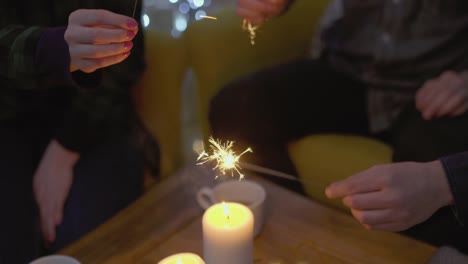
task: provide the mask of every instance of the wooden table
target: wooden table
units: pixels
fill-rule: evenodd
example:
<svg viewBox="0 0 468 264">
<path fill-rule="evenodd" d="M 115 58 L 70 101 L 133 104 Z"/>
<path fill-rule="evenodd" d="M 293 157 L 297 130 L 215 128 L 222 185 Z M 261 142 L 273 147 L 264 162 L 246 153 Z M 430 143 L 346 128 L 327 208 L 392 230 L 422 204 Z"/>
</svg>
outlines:
<svg viewBox="0 0 468 264">
<path fill-rule="evenodd" d="M 368 231 L 361 227 L 351 216 L 319 204 L 259 178 L 250 177 L 266 187 L 270 211 L 263 232 L 255 241 L 255 252 L 254 263 L 263 264 L 282 263 L 286 264 L 325 263 L 426 263 L 436 249 L 426 244 L 396 234 L 390 233 Z M 116 263 L 120 264 L 133 263 L 156 263 L 161 259 L 171 254 L 190 251 L 202 255 L 202 241 L 201 218 L 202 212 L 195 200 L 195 193 L 202 185 L 213 185 L 212 175 L 201 167 L 184 169 L 174 176 L 157 185 L 137 201 L 112 219 L 60 253 L 76 257 L 84 264 L 101 263 Z"/>
</svg>

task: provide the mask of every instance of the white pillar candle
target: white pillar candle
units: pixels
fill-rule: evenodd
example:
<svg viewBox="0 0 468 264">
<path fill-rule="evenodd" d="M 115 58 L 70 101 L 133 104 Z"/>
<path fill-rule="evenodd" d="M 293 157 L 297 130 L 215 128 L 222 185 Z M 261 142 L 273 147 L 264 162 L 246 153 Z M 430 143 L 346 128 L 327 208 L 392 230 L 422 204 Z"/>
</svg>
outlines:
<svg viewBox="0 0 468 264">
<path fill-rule="evenodd" d="M 198 255 L 191 253 L 181 253 L 173 255 L 172 255 L 161 260 L 158 264 L 205 264 L 205 263 Z"/>
<path fill-rule="evenodd" d="M 254 218 L 252 213 L 248 207 L 238 203 L 219 203 L 208 208 L 204 214 L 202 223 L 203 227 L 204 257 L 206 264 L 253 264 L 253 234 Z"/>
</svg>

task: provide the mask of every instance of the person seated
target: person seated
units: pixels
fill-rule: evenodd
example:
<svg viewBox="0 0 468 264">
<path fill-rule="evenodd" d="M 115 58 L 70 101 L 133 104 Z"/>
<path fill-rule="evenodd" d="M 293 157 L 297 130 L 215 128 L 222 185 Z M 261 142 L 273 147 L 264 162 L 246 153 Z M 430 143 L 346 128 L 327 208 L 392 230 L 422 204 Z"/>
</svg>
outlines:
<svg viewBox="0 0 468 264">
<path fill-rule="evenodd" d="M 145 67 L 143 49 L 143 37 L 139 29 L 139 22 L 131 17 L 134 7 L 134 1 L 59 1 L 28 0 L 22 1 L 2 2 L 0 10 L 0 125 L 0 207 L 2 211 L 0 221 L 0 263 L 27 263 L 41 254 L 58 250 L 76 240 L 111 217 L 142 194 L 145 159 L 141 142 L 149 139 L 135 112 L 132 100 L 132 87 L 139 79 Z M 153 143 L 152 153 L 157 154 Z M 140 17 L 139 4 L 136 15 Z M 158 160 L 154 155 L 151 160 Z"/>
<path fill-rule="evenodd" d="M 464 193 L 468 193 L 468 153 L 462 153 L 468 149 L 468 38 L 468 2 L 460 0 L 433 0 L 383 1 L 337 0 L 332 3 L 339 11 L 320 32 L 323 48 L 319 58 L 301 60 L 274 66 L 241 79 L 226 86 L 212 99 L 209 115 L 213 136 L 227 140 L 235 140 L 241 149 L 250 145 L 256 153 L 247 161 L 291 173 L 296 173 L 287 152 L 287 144 L 310 134 L 336 133 L 366 136 L 384 141 L 394 149 L 393 164 L 380 165 L 352 176 L 327 188 L 326 193 L 330 198 L 341 198 L 358 220 L 366 227 L 373 230 L 402 231 L 406 234 L 436 245 L 448 244 L 468 253 L 468 235 L 463 226 L 468 224 L 466 214 L 468 206 Z M 293 0 L 238 0 L 237 14 L 254 24 L 260 24 L 271 18 L 286 13 Z M 303 187 L 296 183 L 278 180 L 279 183 L 301 192 Z"/>
</svg>

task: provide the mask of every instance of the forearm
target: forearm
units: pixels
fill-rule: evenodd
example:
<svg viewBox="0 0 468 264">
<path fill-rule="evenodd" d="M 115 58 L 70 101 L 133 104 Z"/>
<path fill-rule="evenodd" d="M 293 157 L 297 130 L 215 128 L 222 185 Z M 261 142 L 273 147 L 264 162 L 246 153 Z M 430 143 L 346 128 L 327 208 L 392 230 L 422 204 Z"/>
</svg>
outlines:
<svg viewBox="0 0 468 264">
<path fill-rule="evenodd" d="M 70 81 L 70 59 L 68 47 L 63 37 L 64 35 L 65 27 L 50 28 L 42 27 L 28 27 L 20 25 L 10 25 L 0 28 L 0 46 L 9 48 L 0 49 L 0 76 L 8 79 L 25 80 L 34 80 L 41 84 L 32 87 L 39 89 L 55 84 L 62 84 Z"/>
<path fill-rule="evenodd" d="M 118 64 L 108 67 L 100 69 L 90 74 L 78 71 L 72 73 L 73 79 L 81 89 L 77 90 L 73 103 L 62 122 L 60 126 L 56 129 L 55 137 L 65 148 L 82 153 L 93 147 L 105 138 L 109 133 L 113 133 L 113 128 L 117 130 L 130 123 L 128 114 L 133 110 L 132 88 L 140 78 L 145 68 L 143 32 L 141 30 L 133 40 L 133 48 L 129 57 L 124 61 Z M 115 1 L 105 0 L 103 4 L 102 8 L 114 11 L 111 7 L 115 6 Z M 141 3 L 139 0 L 135 17 L 141 17 Z M 133 4 L 126 3 L 129 9 L 128 14 L 133 13 Z M 142 28 L 139 20 L 139 28 Z"/>
<path fill-rule="evenodd" d="M 68 149 L 81 152 L 93 147 L 99 142 L 114 129 L 119 130 L 128 128 L 133 110 L 132 88 L 140 79 L 145 67 L 143 48 L 143 37 L 141 31 L 134 40 L 134 47 L 131 54 L 128 59 L 121 63 L 107 68 L 102 69 L 94 73 L 90 74 L 79 72 L 73 73 L 75 82 L 79 83 L 82 89 L 77 90 L 73 103 L 55 134 L 58 141 Z"/>
<path fill-rule="evenodd" d="M 428 176 L 430 176 L 431 185 L 434 189 L 434 193 L 438 199 L 439 208 L 452 205 L 454 201 L 453 195 L 450 186 L 447 174 L 440 160 L 436 160 L 434 161 L 425 163 L 425 165 L 428 170 Z"/>
<path fill-rule="evenodd" d="M 48 28 L 42 32 L 37 44 L 34 63 L 38 69 L 39 77 L 50 82 L 70 82 L 71 78 L 70 71 L 70 59 L 69 48 L 64 38 L 66 27 L 62 27 Z"/>
<path fill-rule="evenodd" d="M 445 170 L 450 187 L 453 197 L 453 204 L 454 212 L 459 221 L 461 225 L 466 225 L 468 220 L 468 163 L 468 152 L 461 153 L 445 157 L 440 159 Z"/>
<path fill-rule="evenodd" d="M 0 77 L 11 79 L 27 79 L 34 78 L 39 73 L 35 63 L 36 48 L 41 35 L 45 30 L 45 28 L 39 27 L 28 27 L 20 25 L 5 25 L 0 30 L 0 56 Z"/>
</svg>

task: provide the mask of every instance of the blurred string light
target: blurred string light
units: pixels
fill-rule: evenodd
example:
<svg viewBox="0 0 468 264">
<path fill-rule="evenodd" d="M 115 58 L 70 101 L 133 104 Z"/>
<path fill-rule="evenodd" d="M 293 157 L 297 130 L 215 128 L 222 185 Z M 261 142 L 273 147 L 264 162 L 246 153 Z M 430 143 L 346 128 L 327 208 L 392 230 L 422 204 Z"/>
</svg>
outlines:
<svg viewBox="0 0 468 264">
<path fill-rule="evenodd" d="M 144 27 L 148 27 L 150 23 L 150 19 L 148 15 L 147 14 L 143 14 L 142 19 L 143 25 Z"/>
<path fill-rule="evenodd" d="M 200 8 L 201 7 L 204 5 L 204 0 L 193 0 L 193 4 L 196 8 Z"/>
<path fill-rule="evenodd" d="M 188 22 L 186 18 L 183 16 L 177 16 L 175 20 L 175 25 L 174 25 L 176 29 L 177 30 L 181 32 L 185 31 L 187 27 Z"/>
<path fill-rule="evenodd" d="M 203 10 L 197 10 L 197 12 L 195 14 L 195 18 L 196 20 L 200 20 L 204 18 L 207 15 L 205 11 Z"/>
<path fill-rule="evenodd" d="M 190 5 L 186 2 L 184 2 L 179 5 L 179 9 L 180 13 L 184 14 L 188 14 L 190 11 Z"/>
<path fill-rule="evenodd" d="M 180 37 L 187 28 L 189 21 L 193 19 L 196 20 L 200 20 L 208 17 L 207 13 L 204 9 L 210 6 L 213 0 L 146 0 L 142 0 L 144 4 L 146 10 L 150 10 L 154 8 L 161 10 L 172 10 L 172 22 L 170 26 L 171 27 L 170 31 L 172 36 L 176 38 Z M 142 20 L 143 27 L 148 28 L 152 22 L 150 18 L 151 18 L 154 11 L 146 12 L 142 14 L 141 20 Z M 161 25 L 157 26 L 160 27 Z"/>
</svg>

